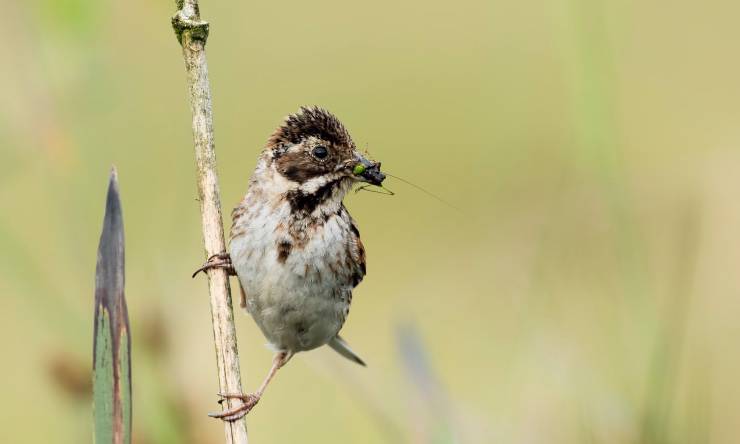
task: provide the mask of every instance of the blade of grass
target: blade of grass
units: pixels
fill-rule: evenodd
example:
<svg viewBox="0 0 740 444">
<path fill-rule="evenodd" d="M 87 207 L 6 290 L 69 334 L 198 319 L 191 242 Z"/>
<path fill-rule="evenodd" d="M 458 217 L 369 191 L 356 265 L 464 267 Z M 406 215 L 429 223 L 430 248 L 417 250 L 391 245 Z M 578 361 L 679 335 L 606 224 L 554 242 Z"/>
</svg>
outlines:
<svg viewBox="0 0 740 444">
<path fill-rule="evenodd" d="M 670 293 L 671 297 L 667 306 L 663 311 L 666 314 L 656 342 L 656 347 L 651 357 L 641 429 L 641 444 L 656 444 L 680 442 L 676 436 L 671 436 L 673 429 L 671 425 L 678 393 L 682 354 L 684 353 L 694 285 L 693 281 L 697 266 L 700 229 L 700 212 L 694 204 L 688 206 L 683 218 L 678 241 L 678 250 L 676 256 L 676 268 Z"/>
<path fill-rule="evenodd" d="M 98 250 L 96 272 L 94 330 L 93 371 L 94 441 L 98 443 L 131 443 L 131 415 L 132 411 L 131 392 L 130 330 L 124 291 L 124 233 L 116 170 L 113 168 L 110 174 L 103 227 Z"/>
<path fill-rule="evenodd" d="M 402 324 L 397 329 L 397 344 L 400 356 L 410 387 L 415 389 L 415 395 L 423 408 L 415 412 L 414 424 L 413 429 L 419 435 L 413 438 L 419 442 L 447 444 L 454 444 L 460 442 L 454 411 L 454 404 L 435 373 L 429 358 L 426 347 L 416 328 L 411 324 Z"/>
</svg>

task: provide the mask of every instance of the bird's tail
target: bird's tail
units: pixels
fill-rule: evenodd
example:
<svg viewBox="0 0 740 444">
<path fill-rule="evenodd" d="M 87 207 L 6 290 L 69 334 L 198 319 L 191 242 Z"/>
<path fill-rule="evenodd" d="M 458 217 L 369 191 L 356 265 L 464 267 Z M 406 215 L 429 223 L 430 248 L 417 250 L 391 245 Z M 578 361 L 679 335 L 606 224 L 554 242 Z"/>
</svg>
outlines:
<svg viewBox="0 0 740 444">
<path fill-rule="evenodd" d="M 338 335 L 329 341 L 328 345 L 332 348 L 337 352 L 346 358 L 351 360 L 363 366 L 366 366 L 365 362 L 356 354 L 352 350 L 346 342 Z"/>
</svg>

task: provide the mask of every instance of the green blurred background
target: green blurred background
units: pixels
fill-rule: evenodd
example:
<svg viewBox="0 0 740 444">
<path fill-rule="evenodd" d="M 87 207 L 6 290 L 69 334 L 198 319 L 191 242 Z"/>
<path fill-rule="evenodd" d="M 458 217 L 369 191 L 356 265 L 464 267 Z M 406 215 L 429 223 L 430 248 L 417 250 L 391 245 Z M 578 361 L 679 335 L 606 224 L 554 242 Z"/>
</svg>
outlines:
<svg viewBox="0 0 740 444">
<path fill-rule="evenodd" d="M 343 120 L 357 141 L 392 173 L 424 186 L 461 209 L 460 213 L 391 178 L 386 183 L 397 195 L 352 194 L 346 202 L 359 224 L 368 253 L 368 276 L 358 288 L 343 335 L 370 365 L 361 369 L 326 348 L 297 356 L 280 374 L 248 421 L 252 442 L 574 443 L 735 443 L 740 433 L 740 357 L 738 347 L 740 304 L 740 173 L 739 3 L 733 2 L 562 0 L 531 2 L 500 0 L 346 2 L 342 1 L 285 2 L 201 0 L 201 13 L 211 24 L 208 54 L 214 102 L 217 153 L 225 214 L 240 200 L 263 143 L 284 116 L 306 103 L 326 106 Z M 91 365 L 94 270 L 108 171 L 112 163 L 119 169 L 127 239 L 127 295 L 133 331 L 134 431 L 136 443 L 217 443 L 223 440 L 222 425 L 204 415 L 217 407 L 215 365 L 205 280 L 188 277 L 203 260 L 183 59 L 168 22 L 175 5 L 170 1 L 1 0 L 0 61 L 0 380 L 2 437 L 5 442 L 89 443 L 92 433 L 88 379 Z M 270 365 L 271 353 L 247 314 L 237 313 L 237 327 L 246 390 L 256 388 Z"/>
</svg>

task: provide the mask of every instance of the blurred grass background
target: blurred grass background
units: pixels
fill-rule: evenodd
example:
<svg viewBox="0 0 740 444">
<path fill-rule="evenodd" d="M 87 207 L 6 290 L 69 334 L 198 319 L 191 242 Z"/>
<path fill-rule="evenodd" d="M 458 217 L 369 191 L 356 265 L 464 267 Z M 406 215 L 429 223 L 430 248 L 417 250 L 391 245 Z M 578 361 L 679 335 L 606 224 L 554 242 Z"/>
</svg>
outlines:
<svg viewBox="0 0 740 444">
<path fill-rule="evenodd" d="M 464 210 L 461 214 L 390 178 L 395 198 L 366 193 L 349 196 L 347 204 L 359 223 L 368 252 L 368 277 L 358 289 L 344 335 L 370 364 L 362 370 L 325 349 L 299 355 L 282 373 L 248 421 L 252 442 L 573 443 L 733 443 L 740 432 L 740 358 L 736 341 L 740 330 L 740 207 L 736 193 L 740 186 L 740 107 L 737 2 L 647 2 L 604 0 L 405 2 L 271 2 L 202 0 L 201 11 L 211 25 L 208 54 L 214 99 L 217 150 L 225 214 L 241 198 L 263 142 L 283 117 L 303 104 L 321 104 L 339 115 L 355 137 L 390 172 L 420 184 Z M 169 25 L 173 1 L 2 0 L 3 24 L 0 29 L 0 333 L 3 438 L 9 442 L 88 442 L 92 434 L 89 386 L 95 255 L 110 164 L 119 168 L 127 241 L 127 295 L 133 330 L 134 434 L 136 443 L 210 443 L 222 441 L 222 425 L 204 416 L 215 407 L 216 378 L 205 282 L 188 274 L 203 261 L 188 106 L 180 51 Z M 257 387 L 272 358 L 252 320 L 240 313 L 237 323 L 246 389 Z"/>
</svg>

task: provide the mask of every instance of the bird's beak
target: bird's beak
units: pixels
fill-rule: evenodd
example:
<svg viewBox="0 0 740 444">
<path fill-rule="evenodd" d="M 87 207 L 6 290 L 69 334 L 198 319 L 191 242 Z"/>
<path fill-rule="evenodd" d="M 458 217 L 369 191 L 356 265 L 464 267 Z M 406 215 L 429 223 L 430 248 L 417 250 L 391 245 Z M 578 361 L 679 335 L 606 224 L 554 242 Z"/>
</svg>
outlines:
<svg viewBox="0 0 740 444">
<path fill-rule="evenodd" d="M 360 180 L 367 182 L 373 185 L 380 186 L 385 178 L 386 176 L 380 170 L 381 163 L 371 161 L 360 155 L 356 164 L 353 170 L 354 175 Z"/>
</svg>

